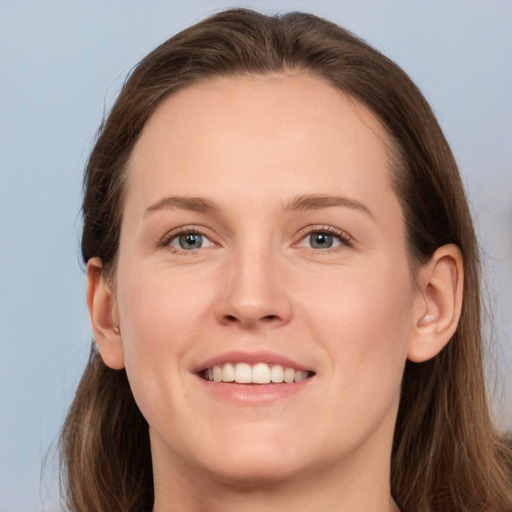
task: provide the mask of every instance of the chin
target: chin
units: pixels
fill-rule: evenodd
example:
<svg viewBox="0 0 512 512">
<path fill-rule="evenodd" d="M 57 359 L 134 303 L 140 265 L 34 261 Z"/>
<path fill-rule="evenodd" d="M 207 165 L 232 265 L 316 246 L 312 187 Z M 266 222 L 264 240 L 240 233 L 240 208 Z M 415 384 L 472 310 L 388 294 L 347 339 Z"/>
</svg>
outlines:
<svg viewBox="0 0 512 512">
<path fill-rule="evenodd" d="M 232 486 L 244 488 L 261 488 L 279 485 L 291 480 L 304 471 L 303 465 L 294 464 L 293 461 L 279 459 L 278 457 L 260 457 L 234 457 L 233 460 L 227 460 L 220 464 L 210 465 L 208 471 L 216 480 Z"/>
<path fill-rule="evenodd" d="M 235 485 L 246 487 L 278 484 L 292 478 L 304 471 L 307 464 L 307 458 L 302 454 L 300 449 L 301 443 L 295 439 L 291 439 L 290 435 L 279 435 L 275 430 L 267 435 L 263 432 L 251 432 L 246 429 L 241 429 L 219 442 L 211 445 L 201 453 L 202 464 L 210 474 L 215 475 L 218 480 Z M 203 456 L 208 452 L 208 458 Z"/>
</svg>

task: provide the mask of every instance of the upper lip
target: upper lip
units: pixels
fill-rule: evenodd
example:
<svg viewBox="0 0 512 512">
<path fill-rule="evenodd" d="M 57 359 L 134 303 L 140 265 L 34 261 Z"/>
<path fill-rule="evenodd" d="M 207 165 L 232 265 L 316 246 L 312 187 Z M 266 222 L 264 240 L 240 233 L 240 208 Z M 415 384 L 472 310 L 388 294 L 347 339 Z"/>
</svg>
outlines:
<svg viewBox="0 0 512 512">
<path fill-rule="evenodd" d="M 250 364 L 264 363 L 269 364 L 275 364 L 303 371 L 314 372 L 312 368 L 306 366 L 280 354 L 264 351 L 255 352 L 237 351 L 230 351 L 211 358 L 199 364 L 194 370 L 195 373 L 199 373 L 209 368 L 222 365 L 229 362 L 234 363 L 240 362 Z"/>
</svg>

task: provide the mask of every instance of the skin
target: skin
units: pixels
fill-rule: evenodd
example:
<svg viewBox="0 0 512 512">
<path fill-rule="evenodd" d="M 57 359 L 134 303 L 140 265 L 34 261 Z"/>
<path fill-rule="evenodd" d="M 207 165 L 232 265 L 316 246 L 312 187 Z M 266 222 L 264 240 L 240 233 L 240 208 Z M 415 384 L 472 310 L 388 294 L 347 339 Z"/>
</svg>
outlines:
<svg viewBox="0 0 512 512">
<path fill-rule="evenodd" d="M 406 249 L 403 213 L 391 185 L 386 133 L 375 117 L 362 106 L 318 78 L 300 75 L 215 79 L 184 89 L 168 98 L 148 121 L 129 161 L 118 262 L 115 277 L 106 282 L 98 258 L 88 264 L 88 300 L 96 338 L 104 361 L 113 368 L 126 368 L 135 398 L 150 427 L 155 486 L 155 511 L 243 511 L 272 510 L 376 511 L 396 510 L 389 489 L 391 444 L 405 359 L 420 361 L 433 357 L 449 339 L 456 325 L 460 308 L 462 262 L 456 247 L 445 246 L 414 276 Z M 195 371 L 206 361 L 232 350 L 248 354 L 263 351 L 286 357 L 314 373 L 297 393 L 272 401 L 231 400 L 212 393 Z M 184 228 L 204 235 L 202 247 L 191 251 L 180 248 L 177 229 Z M 333 248 L 311 247 L 311 233 L 334 231 Z M 196 203 L 168 198 L 203 198 L 211 208 L 201 210 Z M 298 201 L 311 195 L 344 198 L 333 200 Z"/>
</svg>

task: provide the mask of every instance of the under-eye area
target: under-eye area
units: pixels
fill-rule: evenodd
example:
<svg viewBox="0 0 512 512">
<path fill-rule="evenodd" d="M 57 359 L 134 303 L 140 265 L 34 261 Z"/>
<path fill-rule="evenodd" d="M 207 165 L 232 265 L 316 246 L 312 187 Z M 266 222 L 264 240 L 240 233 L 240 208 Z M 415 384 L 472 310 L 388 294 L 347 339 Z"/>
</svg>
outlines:
<svg viewBox="0 0 512 512">
<path fill-rule="evenodd" d="M 220 383 L 253 384 L 288 384 L 300 382 L 314 376 L 314 372 L 304 370 L 300 370 L 278 364 L 257 363 L 253 365 L 242 362 L 228 362 L 221 365 L 215 365 L 202 370 L 197 374 L 205 380 Z"/>
</svg>

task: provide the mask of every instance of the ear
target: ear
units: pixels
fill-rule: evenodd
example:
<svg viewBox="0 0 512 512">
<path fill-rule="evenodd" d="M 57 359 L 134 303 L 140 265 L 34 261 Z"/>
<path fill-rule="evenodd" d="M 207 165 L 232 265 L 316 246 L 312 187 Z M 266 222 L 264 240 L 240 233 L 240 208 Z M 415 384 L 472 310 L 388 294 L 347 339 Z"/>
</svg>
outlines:
<svg viewBox="0 0 512 512">
<path fill-rule="evenodd" d="M 453 244 L 448 244 L 438 249 L 427 263 L 421 267 L 418 273 L 417 282 L 419 287 L 414 321 L 413 334 L 410 341 L 407 355 L 409 360 L 416 362 L 424 362 L 436 356 L 450 340 L 456 330 L 460 316 L 462 303 L 463 289 L 463 264 L 462 255 L 459 248 Z"/>
<path fill-rule="evenodd" d="M 103 273 L 102 264 L 100 258 L 94 257 L 89 260 L 86 267 L 87 273 L 87 303 L 95 339 L 102 358 L 106 365 L 113 369 L 120 369 L 124 368 L 124 357 L 123 348 L 114 293 L 110 288 L 106 282 Z"/>
</svg>

